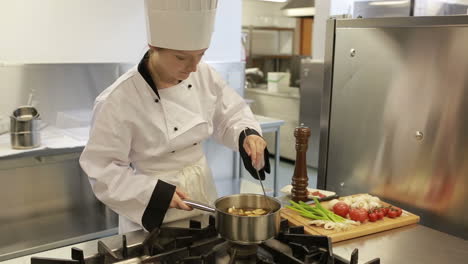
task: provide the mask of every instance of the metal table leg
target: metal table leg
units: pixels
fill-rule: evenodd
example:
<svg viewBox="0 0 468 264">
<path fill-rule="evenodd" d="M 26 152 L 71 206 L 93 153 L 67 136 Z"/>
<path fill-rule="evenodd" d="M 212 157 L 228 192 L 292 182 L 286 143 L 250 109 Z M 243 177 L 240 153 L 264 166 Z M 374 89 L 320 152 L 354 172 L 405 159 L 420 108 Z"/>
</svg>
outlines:
<svg viewBox="0 0 468 264">
<path fill-rule="evenodd" d="M 274 174 L 274 181 L 273 192 L 273 196 L 276 197 L 278 193 L 277 186 L 278 188 L 278 171 L 280 156 L 279 152 L 280 144 L 280 129 L 277 129 L 275 132 L 275 155 Z"/>
</svg>

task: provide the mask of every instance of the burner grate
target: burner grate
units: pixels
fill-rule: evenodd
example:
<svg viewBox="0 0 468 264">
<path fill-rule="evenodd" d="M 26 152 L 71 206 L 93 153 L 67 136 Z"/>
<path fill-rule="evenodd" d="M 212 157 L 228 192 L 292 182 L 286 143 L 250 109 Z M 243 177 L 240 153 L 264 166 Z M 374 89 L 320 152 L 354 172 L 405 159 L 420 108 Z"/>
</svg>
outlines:
<svg viewBox="0 0 468 264">
<path fill-rule="evenodd" d="M 84 251 L 72 247 L 71 260 L 32 257 L 31 264 L 100 264 L 119 263 L 123 264 L 138 263 L 171 264 L 259 264 L 273 264 L 277 263 L 286 264 L 357 264 L 358 254 L 357 248 L 353 253 L 349 262 L 340 257 L 333 255 L 331 239 L 325 236 L 316 236 L 304 234 L 304 227 L 290 227 L 286 220 L 281 221 L 280 233 L 274 238 L 257 245 L 241 245 L 221 239 L 216 231 L 214 217 L 210 216 L 210 224 L 202 229 L 200 221 L 190 221 L 189 228 L 183 228 L 165 227 L 153 230 L 141 243 L 128 248 L 126 236 L 122 236 L 121 248 L 111 250 L 103 241 L 98 241 L 98 254 L 88 258 L 84 258 Z M 380 259 L 374 259 L 366 264 L 380 264 Z"/>
</svg>

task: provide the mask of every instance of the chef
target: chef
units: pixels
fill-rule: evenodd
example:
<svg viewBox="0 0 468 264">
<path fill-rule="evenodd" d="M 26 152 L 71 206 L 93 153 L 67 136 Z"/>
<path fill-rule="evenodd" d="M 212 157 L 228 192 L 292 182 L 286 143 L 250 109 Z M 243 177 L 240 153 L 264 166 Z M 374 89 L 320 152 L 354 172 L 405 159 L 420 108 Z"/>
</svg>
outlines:
<svg viewBox="0 0 468 264">
<path fill-rule="evenodd" d="M 217 141 L 234 150 L 239 150 L 247 170 L 255 177 L 263 179 L 270 169 L 266 144 L 262 137 L 260 128 L 251 111 L 242 98 L 208 65 L 200 61 L 209 46 L 213 30 L 217 4 L 217 0 L 145 0 L 145 8 L 149 49 L 138 64 L 122 76 L 96 98 L 89 140 L 80 158 L 80 165 L 87 174 L 96 197 L 119 215 L 119 234 L 143 228 L 149 232 L 162 224 L 199 214 L 199 210 L 193 210 L 182 201 L 187 198 L 212 204 L 218 195 L 202 147 L 202 142 L 212 136 Z"/>
</svg>

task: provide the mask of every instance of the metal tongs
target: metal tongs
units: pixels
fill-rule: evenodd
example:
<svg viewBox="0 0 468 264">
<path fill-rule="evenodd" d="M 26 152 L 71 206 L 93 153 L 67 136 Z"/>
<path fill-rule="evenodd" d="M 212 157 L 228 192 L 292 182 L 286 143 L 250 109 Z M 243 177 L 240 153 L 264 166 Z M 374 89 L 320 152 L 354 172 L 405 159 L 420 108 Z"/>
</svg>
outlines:
<svg viewBox="0 0 468 264">
<path fill-rule="evenodd" d="M 253 165 L 252 165 L 255 169 L 256 170 L 257 178 L 259 181 L 264 195 L 266 198 L 266 194 L 263 184 L 263 182 L 260 177 L 259 170 L 261 170 L 262 167 L 263 169 L 264 164 L 263 166 L 259 166 L 259 168 L 257 168 Z M 262 163 L 264 163 L 263 161 Z"/>
<path fill-rule="evenodd" d="M 268 210 L 271 211 L 271 207 L 269 204 L 269 199 L 266 194 L 264 186 L 259 173 L 259 169 L 260 171 L 265 165 L 264 159 L 263 158 L 258 166 L 255 166 L 255 163 L 254 165 L 252 160 L 252 166 L 256 171 L 257 178 L 260 183 L 263 193 L 266 203 L 267 205 L 268 203 Z M 243 130 L 245 138 L 244 137 L 244 141 L 246 137 L 247 139 L 247 133 L 246 135 L 245 129 Z"/>
<path fill-rule="evenodd" d="M 266 204 L 268 207 L 268 212 L 270 212 L 272 211 L 272 207 L 270 205 L 270 199 L 267 197 L 263 183 L 263 182 L 260 177 L 259 170 L 261 170 L 264 166 L 264 161 L 263 159 L 258 167 L 252 166 L 255 168 L 258 180 L 259 180 L 263 193 L 266 203 Z"/>
</svg>

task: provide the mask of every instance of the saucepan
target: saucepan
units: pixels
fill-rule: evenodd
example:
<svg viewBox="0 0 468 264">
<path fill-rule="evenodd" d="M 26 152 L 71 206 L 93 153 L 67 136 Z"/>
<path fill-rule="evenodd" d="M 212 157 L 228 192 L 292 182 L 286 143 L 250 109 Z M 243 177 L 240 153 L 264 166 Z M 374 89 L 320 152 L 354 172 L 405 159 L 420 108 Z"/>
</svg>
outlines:
<svg viewBox="0 0 468 264">
<path fill-rule="evenodd" d="M 39 147 L 41 143 L 40 132 L 39 128 L 40 116 L 36 108 L 29 106 L 23 106 L 18 108 L 14 111 L 10 117 L 10 137 L 11 145 L 13 149 L 27 149 L 32 148 Z"/>
<path fill-rule="evenodd" d="M 274 237 L 279 233 L 280 227 L 280 213 L 281 204 L 277 199 L 257 194 L 237 194 L 235 195 L 225 196 L 218 199 L 214 202 L 214 207 L 200 202 L 189 200 L 183 200 L 186 204 L 194 208 L 210 212 L 215 214 L 215 225 L 218 233 L 225 239 L 234 243 L 246 245 L 257 244 Z M 260 208 L 268 211 L 266 215 L 252 216 L 239 216 L 228 213 L 228 209 L 233 207 L 238 208 Z"/>
</svg>

